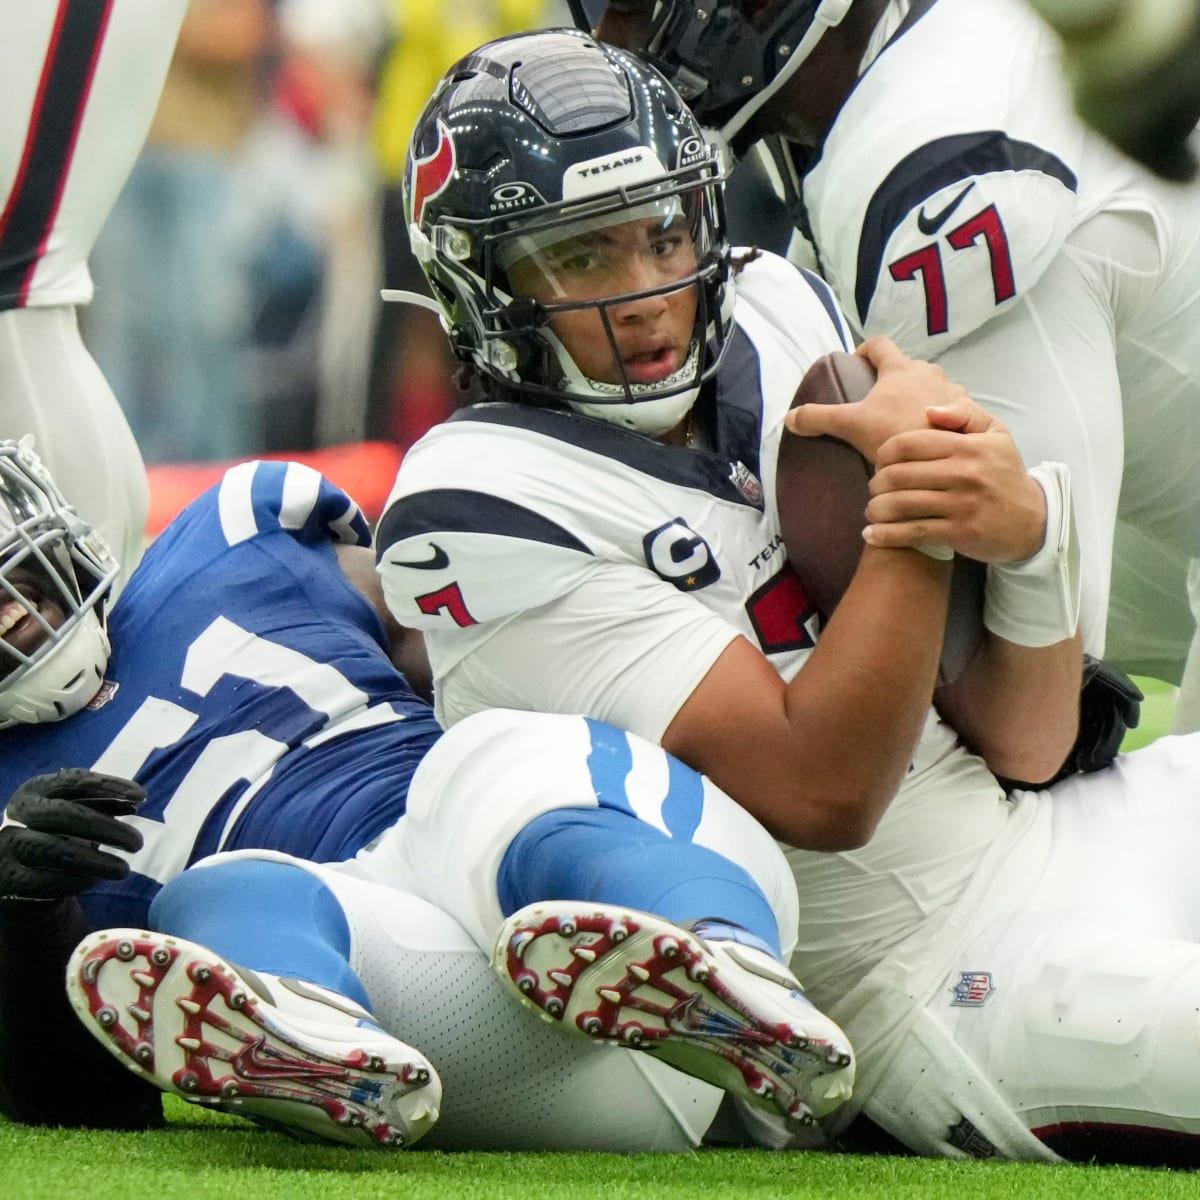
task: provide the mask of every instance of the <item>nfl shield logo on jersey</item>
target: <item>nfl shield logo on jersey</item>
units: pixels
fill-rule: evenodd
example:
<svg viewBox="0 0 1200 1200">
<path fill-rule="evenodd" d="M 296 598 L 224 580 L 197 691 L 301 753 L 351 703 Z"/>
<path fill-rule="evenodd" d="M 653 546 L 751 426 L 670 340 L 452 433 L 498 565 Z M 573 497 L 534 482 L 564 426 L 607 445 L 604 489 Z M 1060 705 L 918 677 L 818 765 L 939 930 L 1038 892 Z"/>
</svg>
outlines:
<svg viewBox="0 0 1200 1200">
<path fill-rule="evenodd" d="M 959 982 L 950 989 L 953 993 L 952 1006 L 980 1007 L 988 1000 L 995 989 L 990 971 L 962 971 Z"/>
<path fill-rule="evenodd" d="M 761 508 L 763 503 L 763 495 L 762 486 L 756 475 L 739 461 L 731 464 L 730 479 L 749 503 Z"/>
</svg>

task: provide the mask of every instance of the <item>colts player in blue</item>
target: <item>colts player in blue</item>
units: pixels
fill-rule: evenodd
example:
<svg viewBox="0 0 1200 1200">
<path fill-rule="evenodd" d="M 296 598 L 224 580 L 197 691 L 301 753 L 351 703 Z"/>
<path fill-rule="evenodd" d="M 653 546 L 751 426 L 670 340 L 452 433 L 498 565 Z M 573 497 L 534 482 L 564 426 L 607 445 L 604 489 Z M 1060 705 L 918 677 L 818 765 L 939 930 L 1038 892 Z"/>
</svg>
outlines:
<svg viewBox="0 0 1200 1200">
<path fill-rule="evenodd" d="M 720 1086 L 798 1115 L 811 1076 L 835 1066 L 835 1083 L 849 1075 L 842 1046 L 790 1045 L 792 1025 L 774 1027 L 733 1061 L 704 1029 L 771 1017 L 807 1020 L 812 1006 L 754 965 L 794 922 L 794 885 L 767 833 L 692 772 L 628 735 L 584 719 L 486 713 L 445 738 L 389 659 L 384 627 L 362 595 L 378 588 L 361 515 L 346 495 L 298 464 L 244 464 L 189 508 L 150 550 L 108 623 L 102 607 L 115 565 L 27 448 L 0 442 L 0 568 L 6 785 L 17 787 L 0 834 L 0 932 L 7 960 L 29 965 L 0 982 L 0 1106 L 11 1118 L 48 1123 L 145 1123 L 155 1107 L 89 1038 L 77 1045 L 58 969 L 82 936 L 67 976 L 71 1006 L 115 1058 L 156 1087 L 302 1135 L 366 1146 L 411 1144 L 438 1119 L 442 1081 L 456 1099 L 426 1143 L 446 1148 L 685 1150 L 697 1145 L 721 1100 Z M 711 920 L 690 933 L 635 907 L 603 933 L 663 962 L 654 980 L 659 1003 L 624 1023 L 667 1061 L 559 1038 L 509 998 L 471 932 L 403 886 L 411 874 L 397 856 L 406 805 L 461 811 L 464 791 L 525 812 L 533 834 L 494 848 L 505 913 L 545 894 L 639 902 L 654 912 L 716 914 L 742 931 L 717 951 L 697 936 L 735 931 Z M 527 862 L 547 831 L 534 819 L 545 807 L 597 808 L 642 831 L 607 867 L 586 849 L 596 841 L 586 811 L 555 842 L 559 890 Z M 631 816 L 649 803 L 660 804 L 666 827 L 653 831 Z M 577 901 L 584 937 L 597 923 Z M 738 845 L 740 865 L 710 847 Z M 89 933 L 102 921 L 127 927 Z"/>
<path fill-rule="evenodd" d="M 83 675 L 94 694 L 71 722 L 15 726 L 6 733 L 0 788 L 8 796 L 28 777 L 70 764 L 137 780 L 149 797 L 127 821 L 143 835 L 126 879 L 98 884 L 85 898 L 85 910 L 96 925 L 142 921 L 159 887 L 200 856 L 252 845 L 332 861 L 350 856 L 400 817 L 413 772 L 440 733 L 430 709 L 388 661 L 383 623 L 339 567 L 339 554 L 370 546 L 369 528 L 353 501 L 319 474 L 297 463 L 264 463 L 237 466 L 166 530 L 109 621 L 112 656 Z"/>
<path fill-rule="evenodd" d="M 353 500 L 309 468 L 285 463 L 245 463 L 187 509 L 153 547 L 110 618 L 104 606 L 118 570 L 106 547 L 68 505 L 29 444 L 0 443 L 0 525 L 4 554 L 0 623 L 0 727 L 4 727 L 0 785 L 9 796 L 0 864 L 7 945 L 22 937 L 35 958 L 52 968 L 85 929 L 116 923 L 146 925 L 150 905 L 162 884 L 210 852 L 253 845 L 328 860 L 349 856 L 401 817 L 413 772 L 440 733 L 428 707 L 389 661 L 384 623 L 349 577 L 357 553 L 370 559 L 368 526 Z M 335 1117 L 386 1142 L 416 1137 L 437 1115 L 437 1076 L 423 1057 L 376 1028 L 361 1008 L 342 1021 L 343 1046 L 325 1037 L 325 1064 L 345 1060 L 340 1094 L 293 1104 L 312 1125 Z M 10 1114 L 37 1113 L 37 1105 L 13 1090 L 21 1073 L 10 1061 L 22 1042 L 9 1028 L 1 1092 Z M 302 1033 L 316 1003 L 327 1026 L 329 1006 L 305 999 L 289 1017 Z M 351 1096 L 372 1088 L 380 1116 L 369 1122 Z M 87 884 L 76 906 L 44 905 Z M 124 862 L 88 845 L 93 840 L 125 851 Z M 120 1072 L 115 1092 L 129 1092 Z M 61 1034 L 77 1027 L 68 1014 Z M 143 1104 L 134 1096 L 131 1123 Z M 11 996 L 0 1007 L 10 1018 Z"/>
</svg>

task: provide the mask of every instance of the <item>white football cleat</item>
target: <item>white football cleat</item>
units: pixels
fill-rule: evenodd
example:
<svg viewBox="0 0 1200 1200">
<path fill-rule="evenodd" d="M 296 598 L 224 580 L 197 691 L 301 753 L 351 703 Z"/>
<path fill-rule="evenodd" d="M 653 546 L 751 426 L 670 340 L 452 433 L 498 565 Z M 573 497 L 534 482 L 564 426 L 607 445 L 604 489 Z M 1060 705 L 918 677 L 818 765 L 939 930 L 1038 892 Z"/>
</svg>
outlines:
<svg viewBox="0 0 1200 1200">
<path fill-rule="evenodd" d="M 493 952 L 493 967 L 523 1003 L 575 1034 L 648 1052 L 684 1072 L 805 1125 L 833 1111 L 850 1096 L 854 1075 L 853 1053 L 843 1032 L 806 999 L 795 976 L 766 952 L 731 940 L 706 940 L 656 916 L 611 905 L 556 901 L 531 904 L 505 920 Z"/>
<path fill-rule="evenodd" d="M 206 948 L 177 937 L 129 929 L 112 929 L 88 936 L 75 950 L 67 968 L 68 997 L 81 1021 L 125 1065 L 164 1091 L 243 1117 L 305 1140 L 318 1139 L 363 1147 L 396 1147 L 411 1145 L 436 1123 L 441 1097 L 440 1078 L 423 1055 L 374 1026 L 371 1015 L 351 1000 L 318 986 L 237 968 Z"/>
</svg>

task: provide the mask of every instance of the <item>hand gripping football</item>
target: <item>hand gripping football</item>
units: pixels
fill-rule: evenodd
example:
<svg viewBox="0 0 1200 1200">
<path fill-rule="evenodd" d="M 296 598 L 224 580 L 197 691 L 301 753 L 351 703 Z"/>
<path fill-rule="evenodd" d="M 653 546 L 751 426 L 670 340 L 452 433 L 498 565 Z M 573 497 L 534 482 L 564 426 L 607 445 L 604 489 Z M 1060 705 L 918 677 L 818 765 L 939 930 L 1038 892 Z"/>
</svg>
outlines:
<svg viewBox="0 0 1200 1200">
<path fill-rule="evenodd" d="M 855 573 L 861 557 L 872 466 L 849 444 L 833 437 L 801 438 L 783 431 L 776 472 L 776 494 L 782 534 L 791 565 L 824 620 L 828 620 Z M 955 555 L 950 602 L 939 673 L 941 684 L 956 679 L 976 652 L 982 640 L 983 589 L 986 576 L 986 564 Z M 834 352 L 814 361 L 802 380 L 791 405 L 814 403 L 853 403 L 862 399 L 874 383 L 875 371 L 868 361 L 852 353 Z"/>
</svg>

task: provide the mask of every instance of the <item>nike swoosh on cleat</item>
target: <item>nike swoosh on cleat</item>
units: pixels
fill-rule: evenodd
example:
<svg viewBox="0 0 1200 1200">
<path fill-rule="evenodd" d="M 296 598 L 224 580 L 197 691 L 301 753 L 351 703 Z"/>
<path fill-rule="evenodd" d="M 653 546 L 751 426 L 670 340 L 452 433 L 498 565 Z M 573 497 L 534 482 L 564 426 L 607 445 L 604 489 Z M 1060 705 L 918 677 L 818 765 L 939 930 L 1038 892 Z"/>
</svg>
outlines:
<svg viewBox="0 0 1200 1200">
<path fill-rule="evenodd" d="M 923 207 L 919 211 L 917 221 L 918 229 L 925 235 L 935 234 L 945 223 L 954 212 L 974 185 L 974 181 L 970 181 L 960 193 L 950 201 L 948 205 L 932 216 L 927 216 Z"/>
<path fill-rule="evenodd" d="M 248 1080 L 261 1079 L 320 1079 L 333 1077 L 344 1078 L 348 1073 L 345 1067 L 331 1064 L 325 1065 L 287 1056 L 272 1048 L 268 1054 L 263 1053 L 266 1042 L 265 1036 L 261 1035 L 248 1043 L 232 1058 L 231 1065 L 240 1076 Z"/>
<path fill-rule="evenodd" d="M 442 569 L 449 565 L 450 559 L 444 550 L 435 543 L 430 542 L 430 545 L 434 553 L 429 559 L 421 561 L 405 561 L 392 558 L 388 560 L 391 564 L 402 567 L 423 570 L 437 570 Z"/>
</svg>

